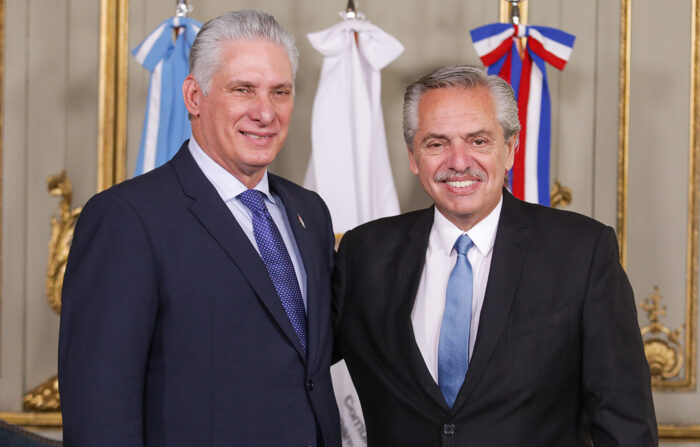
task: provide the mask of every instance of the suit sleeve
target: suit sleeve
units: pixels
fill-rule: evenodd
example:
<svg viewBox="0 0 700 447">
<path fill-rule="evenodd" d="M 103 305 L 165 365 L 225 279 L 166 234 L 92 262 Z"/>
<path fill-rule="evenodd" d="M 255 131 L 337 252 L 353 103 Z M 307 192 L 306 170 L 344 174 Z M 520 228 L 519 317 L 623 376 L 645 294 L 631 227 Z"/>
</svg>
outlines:
<svg viewBox="0 0 700 447">
<path fill-rule="evenodd" d="M 157 284 L 152 249 L 143 223 L 132 207 L 115 193 L 109 191 L 94 197 L 86 205 L 76 226 L 64 281 L 59 342 L 59 377 L 65 444 L 72 447 L 143 447 L 144 380 L 157 306 Z"/>
<path fill-rule="evenodd" d="M 634 297 L 629 281 L 619 262 L 617 241 L 613 230 L 609 226 L 601 232 L 592 260 L 583 310 L 583 398 L 591 424 L 591 435 L 595 446 L 620 446 L 641 447 L 658 445 L 658 437 L 650 384 L 650 373 L 645 354 L 638 324 Z"/>
</svg>

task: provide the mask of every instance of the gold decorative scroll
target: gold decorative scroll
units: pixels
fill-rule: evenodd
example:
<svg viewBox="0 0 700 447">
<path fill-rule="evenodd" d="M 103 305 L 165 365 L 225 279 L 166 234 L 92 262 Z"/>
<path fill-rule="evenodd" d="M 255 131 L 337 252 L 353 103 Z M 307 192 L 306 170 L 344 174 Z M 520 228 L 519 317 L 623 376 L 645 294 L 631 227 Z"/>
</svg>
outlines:
<svg viewBox="0 0 700 447">
<path fill-rule="evenodd" d="M 55 312 L 60 313 L 61 305 L 61 294 L 66 265 L 76 223 L 83 207 L 71 209 L 72 197 L 72 185 L 64 170 L 60 174 L 51 176 L 47 180 L 47 188 L 51 195 L 61 197 L 59 217 L 51 217 L 51 238 L 49 244 L 49 253 L 47 265 L 46 290 L 49 304 Z M 28 392 L 23 396 L 23 407 L 25 411 L 37 412 L 60 411 L 60 399 L 58 387 L 58 378 L 54 376 Z"/>
<path fill-rule="evenodd" d="M 683 325 L 673 331 L 661 323 L 661 317 L 666 316 L 666 307 L 660 304 L 663 298 L 659 293 L 659 287 L 654 285 L 654 293 L 648 297 L 640 306 L 647 314 L 649 324 L 641 328 L 642 335 L 644 342 L 644 348 L 651 372 L 653 385 L 658 386 L 669 380 L 678 379 L 685 359 L 683 353 L 682 341 Z"/>
<path fill-rule="evenodd" d="M 72 186 L 64 170 L 60 174 L 52 176 L 47 179 L 47 186 L 51 195 L 62 197 L 60 205 L 60 213 L 58 218 L 51 217 L 51 238 L 49 244 L 49 253 L 47 267 L 46 290 L 50 306 L 58 313 L 60 313 L 61 303 L 61 294 L 65 269 L 75 227 L 78 218 L 83 207 L 71 209 L 72 197 Z"/>
<path fill-rule="evenodd" d="M 551 189 L 550 195 L 550 199 L 551 207 L 557 208 L 558 207 L 567 206 L 571 203 L 572 199 L 572 194 L 571 189 L 567 187 L 562 185 L 559 181 L 555 181 Z"/>
</svg>

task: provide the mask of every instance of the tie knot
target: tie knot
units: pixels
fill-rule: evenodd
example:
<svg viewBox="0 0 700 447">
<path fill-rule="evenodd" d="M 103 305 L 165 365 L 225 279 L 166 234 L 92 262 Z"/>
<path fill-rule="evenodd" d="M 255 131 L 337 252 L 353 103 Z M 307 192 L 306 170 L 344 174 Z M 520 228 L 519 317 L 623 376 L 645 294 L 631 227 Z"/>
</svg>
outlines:
<svg viewBox="0 0 700 447">
<path fill-rule="evenodd" d="M 237 196 L 245 206 L 249 208 L 253 213 L 264 214 L 267 208 L 264 202 L 264 194 L 260 191 L 253 189 L 248 189 L 242 193 Z"/>
<path fill-rule="evenodd" d="M 466 255 L 468 251 L 472 244 L 471 240 L 467 234 L 462 234 L 455 243 L 454 247 L 458 254 L 459 255 Z"/>
</svg>

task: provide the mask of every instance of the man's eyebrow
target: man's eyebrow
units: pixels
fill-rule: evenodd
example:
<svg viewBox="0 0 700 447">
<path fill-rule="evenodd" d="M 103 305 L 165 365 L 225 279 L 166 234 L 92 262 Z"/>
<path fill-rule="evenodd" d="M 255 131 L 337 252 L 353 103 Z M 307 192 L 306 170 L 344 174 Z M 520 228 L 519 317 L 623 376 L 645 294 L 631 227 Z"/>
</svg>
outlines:
<svg viewBox="0 0 700 447">
<path fill-rule="evenodd" d="M 273 90 L 278 89 L 291 89 L 293 88 L 293 84 L 289 82 L 283 82 L 272 87 Z"/>
<path fill-rule="evenodd" d="M 469 139 L 474 137 L 484 135 L 482 136 L 487 136 L 491 137 L 493 134 L 492 132 L 485 129 L 479 129 L 479 130 L 466 134 L 465 138 Z"/>
<path fill-rule="evenodd" d="M 446 135 L 442 134 L 433 133 L 429 133 L 421 140 L 421 144 L 425 143 L 427 140 L 434 139 L 449 140 L 449 139 Z"/>
<path fill-rule="evenodd" d="M 255 82 L 239 79 L 233 79 L 231 80 L 224 85 L 227 87 L 239 87 L 237 86 L 250 87 L 255 86 Z"/>
</svg>

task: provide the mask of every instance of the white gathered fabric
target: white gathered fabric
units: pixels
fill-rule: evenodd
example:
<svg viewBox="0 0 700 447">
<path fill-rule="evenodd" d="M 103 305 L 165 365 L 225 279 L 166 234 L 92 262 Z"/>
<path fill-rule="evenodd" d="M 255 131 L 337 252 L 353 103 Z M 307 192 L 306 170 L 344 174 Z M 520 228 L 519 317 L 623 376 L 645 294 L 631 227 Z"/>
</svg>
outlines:
<svg viewBox="0 0 700 447">
<path fill-rule="evenodd" d="M 323 55 L 324 59 L 312 114 L 312 153 L 304 184 L 307 188 L 317 191 L 329 207 L 336 233 L 342 233 L 372 219 L 398 214 L 399 206 L 388 155 L 381 101 L 381 70 L 403 52 L 403 46 L 394 38 L 367 21 L 349 19 L 324 30 L 306 35 L 313 47 Z M 357 32 L 357 45 L 354 39 Z"/>
</svg>

